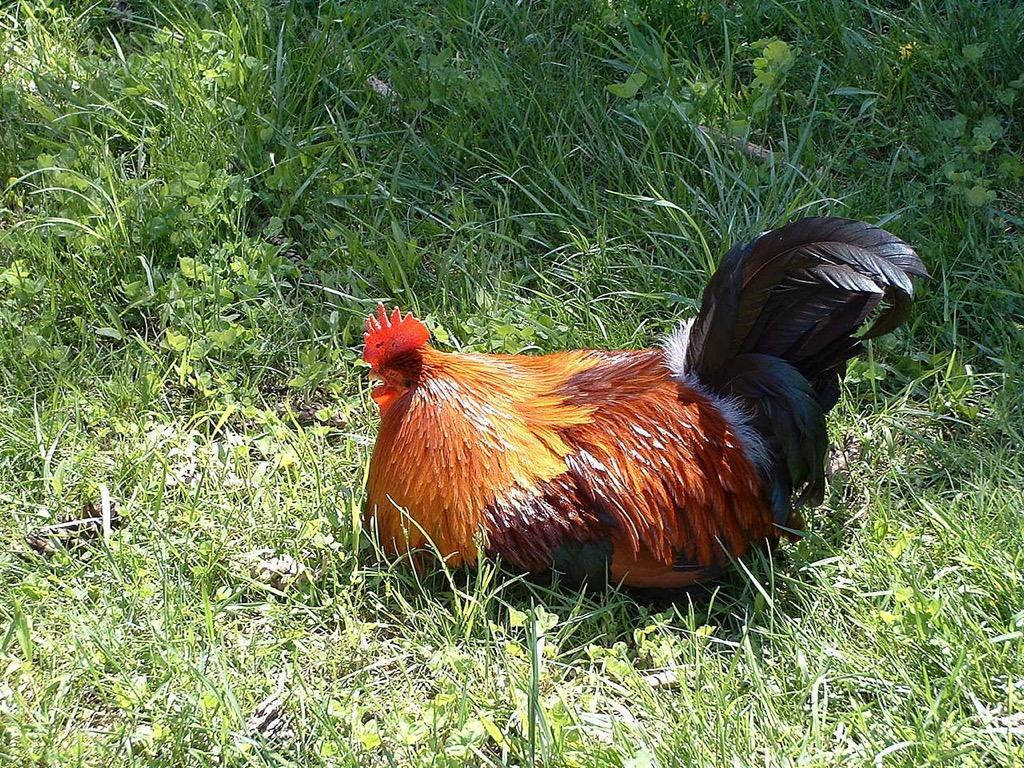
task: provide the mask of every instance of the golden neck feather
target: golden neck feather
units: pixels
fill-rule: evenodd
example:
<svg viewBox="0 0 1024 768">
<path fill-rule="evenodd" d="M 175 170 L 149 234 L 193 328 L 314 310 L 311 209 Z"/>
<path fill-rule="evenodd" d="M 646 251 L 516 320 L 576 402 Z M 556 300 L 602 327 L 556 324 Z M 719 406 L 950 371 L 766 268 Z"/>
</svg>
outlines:
<svg viewBox="0 0 1024 768">
<path fill-rule="evenodd" d="M 417 380 L 382 412 L 380 430 L 371 461 L 366 512 L 375 516 L 382 544 L 394 551 L 427 546 L 428 538 L 454 566 L 474 557 L 487 505 L 518 490 L 525 491 L 566 471 L 564 458 L 570 451 L 561 431 L 588 421 L 593 409 L 572 404 L 560 393 L 569 377 L 593 364 L 586 351 L 534 357 L 449 354 L 425 347 L 419 360 Z"/>
</svg>

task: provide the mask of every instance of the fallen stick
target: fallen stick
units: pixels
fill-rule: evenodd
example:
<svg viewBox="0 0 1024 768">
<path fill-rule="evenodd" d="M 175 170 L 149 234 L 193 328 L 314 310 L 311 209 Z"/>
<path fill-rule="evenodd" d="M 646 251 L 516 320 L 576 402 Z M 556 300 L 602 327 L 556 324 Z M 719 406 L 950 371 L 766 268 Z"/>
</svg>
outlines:
<svg viewBox="0 0 1024 768">
<path fill-rule="evenodd" d="M 716 132 L 702 124 L 698 124 L 697 129 L 707 137 L 720 144 L 726 144 L 737 149 L 749 157 L 764 162 L 773 163 L 775 159 L 775 152 L 763 146 L 737 137 L 729 136 Z"/>
</svg>

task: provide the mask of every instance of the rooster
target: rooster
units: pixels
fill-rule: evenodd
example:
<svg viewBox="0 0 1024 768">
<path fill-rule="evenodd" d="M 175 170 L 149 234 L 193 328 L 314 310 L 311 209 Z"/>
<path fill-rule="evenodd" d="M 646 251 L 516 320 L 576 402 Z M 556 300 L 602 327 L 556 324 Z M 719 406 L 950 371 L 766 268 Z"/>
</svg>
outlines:
<svg viewBox="0 0 1024 768">
<path fill-rule="evenodd" d="M 700 313 L 652 350 L 568 351 L 536 356 L 447 353 L 431 347 L 429 330 L 418 319 L 395 308 L 389 316 L 383 305 L 366 320 L 363 357 L 377 382 L 371 394 L 380 411 L 380 426 L 369 469 L 366 518 L 388 552 L 433 550 L 453 566 L 471 565 L 482 551 L 525 573 L 556 570 L 572 580 L 603 579 L 638 588 L 678 588 L 712 577 L 755 545 L 772 542 L 795 524 L 797 507 L 822 501 L 827 441 L 825 415 L 836 403 L 847 363 L 867 340 L 893 330 L 907 318 L 913 292 L 912 276 L 927 276 L 922 262 L 908 245 L 881 228 L 842 218 L 808 218 L 766 233 L 729 251 L 704 292 Z"/>
</svg>

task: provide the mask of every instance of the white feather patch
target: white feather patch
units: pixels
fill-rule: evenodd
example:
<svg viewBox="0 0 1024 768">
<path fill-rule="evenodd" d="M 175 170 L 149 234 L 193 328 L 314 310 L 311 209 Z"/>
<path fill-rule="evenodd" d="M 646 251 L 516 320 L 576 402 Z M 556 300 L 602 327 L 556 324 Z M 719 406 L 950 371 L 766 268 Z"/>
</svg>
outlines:
<svg viewBox="0 0 1024 768">
<path fill-rule="evenodd" d="M 707 400 L 715 407 L 740 441 L 742 450 L 756 467 L 767 467 L 767 451 L 760 435 L 751 423 L 752 416 L 738 399 L 722 396 L 713 392 L 703 385 L 695 374 L 688 370 L 686 362 L 690 332 L 694 319 L 682 322 L 677 329 L 667 337 L 663 344 L 666 365 L 673 380 L 688 387 Z"/>
</svg>

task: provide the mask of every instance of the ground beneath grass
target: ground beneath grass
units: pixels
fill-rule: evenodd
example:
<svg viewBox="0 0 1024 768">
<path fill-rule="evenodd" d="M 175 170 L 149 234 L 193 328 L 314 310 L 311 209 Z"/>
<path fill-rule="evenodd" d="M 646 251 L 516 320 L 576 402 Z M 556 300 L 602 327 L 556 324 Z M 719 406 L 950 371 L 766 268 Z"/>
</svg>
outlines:
<svg viewBox="0 0 1024 768">
<path fill-rule="evenodd" d="M 1024 5 L 1008 1 L 927 3 L 493 2 L 80 1 L 7 2 L 0 19 L 0 764 L 15 766 L 672 766 L 1007 766 L 1024 764 L 1024 162 Z M 829 426 L 839 451 L 825 505 L 808 513 L 809 535 L 768 557 L 752 558 L 708 592 L 653 606 L 611 588 L 587 593 L 523 582 L 486 566 L 477 574 L 416 574 L 377 559 L 357 526 L 375 415 L 357 355 L 361 318 L 381 297 L 418 311 L 446 348 L 510 352 L 651 344 L 696 308 L 700 290 L 728 245 L 790 219 L 822 212 L 879 222 L 918 248 L 934 278 L 921 288 L 912 321 L 853 366 Z M 80 514 L 115 513 L 111 530 L 42 555 L 25 534 Z"/>
</svg>

